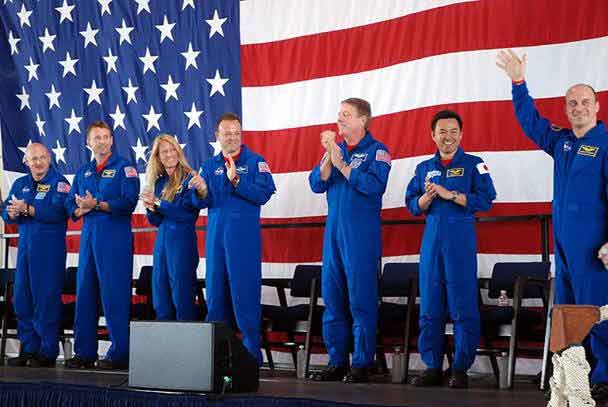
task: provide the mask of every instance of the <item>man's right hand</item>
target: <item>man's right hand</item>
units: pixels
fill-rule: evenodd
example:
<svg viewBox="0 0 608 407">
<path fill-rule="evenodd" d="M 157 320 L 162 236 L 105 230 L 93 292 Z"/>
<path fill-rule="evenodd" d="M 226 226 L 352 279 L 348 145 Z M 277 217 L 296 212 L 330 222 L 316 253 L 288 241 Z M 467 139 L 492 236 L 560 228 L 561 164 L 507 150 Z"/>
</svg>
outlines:
<svg viewBox="0 0 608 407">
<path fill-rule="evenodd" d="M 500 51 L 497 56 L 496 64 L 500 69 L 504 70 L 513 82 L 520 82 L 524 80 L 526 67 L 527 63 L 527 54 L 524 54 L 521 58 L 512 50 L 510 49 L 506 51 Z"/>
<path fill-rule="evenodd" d="M 336 138 L 336 134 L 334 131 L 328 130 L 324 130 L 326 131 L 321 132 L 320 136 L 321 140 L 321 143 L 323 147 L 326 151 L 330 151 L 331 146 L 336 143 L 335 142 Z"/>
</svg>

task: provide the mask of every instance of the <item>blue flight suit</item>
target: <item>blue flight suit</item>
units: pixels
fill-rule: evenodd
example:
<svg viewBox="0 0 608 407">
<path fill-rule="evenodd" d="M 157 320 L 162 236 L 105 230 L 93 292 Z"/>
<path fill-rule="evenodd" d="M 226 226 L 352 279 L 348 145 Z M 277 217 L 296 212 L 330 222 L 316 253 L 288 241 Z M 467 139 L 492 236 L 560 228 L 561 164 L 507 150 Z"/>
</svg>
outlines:
<svg viewBox="0 0 608 407">
<path fill-rule="evenodd" d="M 459 371 L 467 371 L 473 363 L 480 338 L 480 320 L 478 304 L 477 259 L 477 245 L 474 212 L 489 210 L 496 194 L 490 175 L 481 158 L 467 154 L 459 147 L 448 167 L 444 167 L 438 151 L 434 157 L 418 164 L 413 178 L 408 185 L 405 198 L 406 207 L 415 217 L 423 214 L 418 204 L 419 198 L 425 193 L 425 180 L 466 195 L 467 203 L 465 208 L 453 202 L 436 197 L 426 211 L 426 223 L 420 250 L 420 270 L 419 274 L 420 306 L 418 349 L 425 364 L 432 369 L 442 369 L 444 354 L 444 334 L 448 313 L 454 323 L 455 349 L 453 369 Z"/>
<path fill-rule="evenodd" d="M 329 356 L 329 364 L 333 366 L 348 366 L 350 344 L 354 340 L 352 368 L 366 368 L 372 366 L 376 349 L 378 290 L 378 269 L 381 259 L 382 248 L 381 239 L 381 220 L 382 196 L 386 189 L 390 168 L 390 156 L 386 147 L 372 137 L 368 131 L 357 146 L 349 152 L 344 141 L 339 144 L 343 158 L 352 169 L 348 180 L 333 165 L 329 179 L 321 181 L 320 164 L 313 169 L 308 180 L 314 193 L 327 193 L 328 212 L 324 237 L 322 275 L 322 295 L 326 306 L 323 316 L 323 337 Z"/>
<path fill-rule="evenodd" d="M 581 138 L 577 138 L 570 129 L 561 129 L 540 116 L 528 92 L 527 84 L 513 85 L 513 102 L 517 118 L 526 135 L 537 145 L 554 159 L 553 231 L 556 272 L 556 304 L 583 304 L 601 306 L 608 304 L 608 273 L 597 256 L 598 249 L 608 240 L 608 136 L 604 123 L 599 122 Z M 590 334 L 590 343 L 593 355 L 597 361 L 591 376 L 591 383 L 608 383 L 608 322 L 603 322 L 593 328 Z"/>
<path fill-rule="evenodd" d="M 208 196 L 202 200 L 194 192 L 193 201 L 197 208 L 208 208 L 208 221 L 206 237 L 206 288 L 208 307 L 207 321 L 221 321 L 231 327 L 233 311 L 238 328 L 243 334 L 243 343 L 260 365 L 262 364 L 261 343 L 261 256 L 262 252 L 260 218 L 260 207 L 270 199 L 276 188 L 268 166 L 264 158 L 242 145 L 240 155 L 235 163 L 240 180 L 235 188 L 226 177 L 226 169 L 222 152 L 202 163 L 200 174 L 208 185 Z"/>
<path fill-rule="evenodd" d="M 139 178 L 136 169 L 114 152 L 109 158 L 104 168 L 98 174 L 95 161 L 86 164 L 79 169 L 74 178 L 72 190 L 66 204 L 68 211 L 72 216 L 77 207 L 74 194 L 85 196 L 87 190 L 99 201 L 108 202 L 111 212 L 93 210 L 85 215 L 80 240 L 77 280 L 77 294 L 74 329 L 76 355 L 85 360 L 95 360 L 97 356 L 98 297 L 100 293 L 103 310 L 112 344 L 105 358 L 119 363 L 128 362 L 129 349 L 129 322 L 131 298 L 131 284 L 133 269 L 133 236 L 131 228 L 131 215 L 137 204 L 140 186 Z"/>
<path fill-rule="evenodd" d="M 147 211 L 147 217 L 150 223 L 159 228 L 155 242 L 152 281 L 153 302 L 157 320 L 176 320 L 185 321 L 198 319 L 198 313 L 195 305 L 196 271 L 199 261 L 195 225 L 200 209 L 193 207 L 192 198 L 193 190 L 188 190 L 188 184 L 192 176 L 188 176 L 182 183 L 172 201 L 162 200 L 159 208 L 154 211 Z M 160 197 L 169 177 L 165 174 L 156 181 L 154 188 L 154 195 Z"/>
<path fill-rule="evenodd" d="M 17 262 L 14 291 L 14 307 L 18 322 L 17 329 L 19 339 L 21 343 L 21 353 L 37 354 L 47 359 L 56 360 L 59 351 L 58 342 L 59 326 L 61 321 L 62 309 L 61 295 L 65 279 L 67 214 L 64 205 L 71 187 L 65 177 L 51 167 L 46 175 L 37 184 L 30 174 L 19 178 L 14 183 L 4 205 L 2 216 L 6 223 L 17 223 L 19 231 Z M 13 220 L 9 218 L 6 208 L 13 197 L 24 201 L 35 209 L 35 216 L 20 216 Z"/>
</svg>

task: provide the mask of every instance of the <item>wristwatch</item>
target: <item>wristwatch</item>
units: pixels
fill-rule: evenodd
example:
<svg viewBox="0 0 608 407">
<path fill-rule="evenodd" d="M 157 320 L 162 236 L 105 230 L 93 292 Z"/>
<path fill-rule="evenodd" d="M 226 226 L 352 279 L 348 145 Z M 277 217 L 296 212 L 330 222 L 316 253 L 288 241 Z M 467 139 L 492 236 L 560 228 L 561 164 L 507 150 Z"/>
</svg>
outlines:
<svg viewBox="0 0 608 407">
<path fill-rule="evenodd" d="M 101 209 L 100 202 L 97 200 L 95 205 L 93 209 L 96 211 L 100 211 Z"/>
<path fill-rule="evenodd" d="M 157 209 L 159 209 L 161 205 L 161 199 L 158 198 L 154 200 L 154 207 Z"/>
<path fill-rule="evenodd" d="M 452 190 L 452 197 L 449 199 L 452 201 L 456 201 L 457 197 L 458 199 L 459 193 L 459 192 L 454 190 L 453 192 Z"/>
</svg>

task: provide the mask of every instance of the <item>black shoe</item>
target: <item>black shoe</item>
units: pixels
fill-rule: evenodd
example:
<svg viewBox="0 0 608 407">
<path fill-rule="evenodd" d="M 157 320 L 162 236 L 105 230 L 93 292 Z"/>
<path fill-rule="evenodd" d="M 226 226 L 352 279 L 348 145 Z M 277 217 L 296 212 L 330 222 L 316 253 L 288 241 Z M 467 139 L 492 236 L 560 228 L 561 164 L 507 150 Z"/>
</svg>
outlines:
<svg viewBox="0 0 608 407">
<path fill-rule="evenodd" d="M 366 383 L 370 381 L 368 368 L 361 368 L 353 367 L 346 375 L 343 380 L 346 383 Z"/>
<path fill-rule="evenodd" d="M 82 358 L 77 355 L 72 358 L 65 361 L 65 367 L 69 369 L 91 369 L 95 367 L 95 360 L 91 360 Z"/>
<path fill-rule="evenodd" d="M 322 371 L 311 374 L 310 379 L 314 381 L 342 381 L 348 372 L 348 368 L 344 366 L 339 366 L 327 365 Z"/>
<path fill-rule="evenodd" d="M 453 370 L 450 375 L 448 381 L 448 387 L 453 388 L 459 389 L 468 388 L 468 376 L 466 371 Z"/>
<path fill-rule="evenodd" d="M 36 355 L 31 359 L 27 362 L 27 366 L 35 368 L 45 367 L 55 367 L 56 363 L 56 360 L 47 358 L 42 355 L 38 354 L 39 355 Z"/>
<path fill-rule="evenodd" d="M 413 377 L 409 383 L 417 387 L 423 387 L 438 386 L 442 384 L 442 371 L 439 369 L 435 369 L 427 368 L 418 376 Z"/>
<path fill-rule="evenodd" d="M 597 402 L 603 402 L 608 401 L 608 383 L 596 383 L 591 386 L 591 397 Z"/>
<path fill-rule="evenodd" d="M 105 358 L 97 361 L 97 368 L 98 368 L 102 370 L 128 370 L 129 366 L 128 361 L 118 361 Z"/>
<path fill-rule="evenodd" d="M 25 353 L 20 353 L 19 356 L 7 359 L 7 363 L 8 365 L 14 367 L 22 367 L 26 366 L 28 361 L 34 358 L 34 354 L 23 352 Z"/>
</svg>

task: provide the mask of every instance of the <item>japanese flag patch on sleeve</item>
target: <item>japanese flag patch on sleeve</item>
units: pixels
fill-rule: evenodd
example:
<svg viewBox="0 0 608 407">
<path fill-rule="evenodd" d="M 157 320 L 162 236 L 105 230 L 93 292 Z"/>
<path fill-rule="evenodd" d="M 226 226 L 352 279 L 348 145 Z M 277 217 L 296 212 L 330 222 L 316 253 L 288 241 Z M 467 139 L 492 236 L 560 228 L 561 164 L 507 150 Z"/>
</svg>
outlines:
<svg viewBox="0 0 608 407">
<path fill-rule="evenodd" d="M 265 162 L 258 162 L 258 171 L 261 173 L 271 173 L 270 169 L 267 163 Z"/>
<path fill-rule="evenodd" d="M 391 165 L 391 156 L 388 151 L 380 149 L 376 151 L 375 160 L 387 163 L 389 165 Z"/>
<path fill-rule="evenodd" d="M 476 167 L 480 175 L 487 174 L 490 172 L 488 167 L 486 163 L 485 162 L 481 162 L 477 164 Z"/>
<path fill-rule="evenodd" d="M 130 166 L 125 166 L 127 167 L 124 167 L 125 176 L 128 178 L 137 177 L 138 175 L 137 171 L 134 167 Z"/>
</svg>

